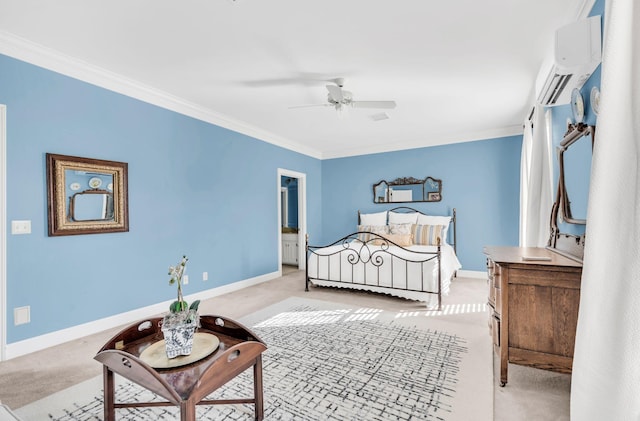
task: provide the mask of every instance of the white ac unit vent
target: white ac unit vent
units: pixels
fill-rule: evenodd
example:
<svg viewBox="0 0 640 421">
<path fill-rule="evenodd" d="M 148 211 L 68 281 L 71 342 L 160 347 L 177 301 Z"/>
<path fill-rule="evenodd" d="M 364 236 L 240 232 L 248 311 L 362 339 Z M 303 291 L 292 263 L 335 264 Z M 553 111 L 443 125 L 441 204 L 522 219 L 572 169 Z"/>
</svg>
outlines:
<svg viewBox="0 0 640 421">
<path fill-rule="evenodd" d="M 553 55 L 553 59 L 547 61 L 541 68 L 536 81 L 536 96 L 538 103 L 548 107 L 570 103 L 572 89 L 581 88 L 601 62 L 601 16 L 593 16 L 562 27 L 556 31 Z"/>
</svg>

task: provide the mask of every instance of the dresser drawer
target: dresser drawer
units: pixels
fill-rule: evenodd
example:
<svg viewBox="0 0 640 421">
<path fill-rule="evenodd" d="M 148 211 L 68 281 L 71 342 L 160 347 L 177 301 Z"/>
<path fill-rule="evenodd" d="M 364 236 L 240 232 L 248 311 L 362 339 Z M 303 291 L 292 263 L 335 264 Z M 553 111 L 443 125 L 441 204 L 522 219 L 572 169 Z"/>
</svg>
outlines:
<svg viewBox="0 0 640 421">
<path fill-rule="evenodd" d="M 496 288 L 493 289 L 495 298 L 494 306 L 495 312 L 498 316 L 502 316 L 502 294 L 500 289 Z"/>
<path fill-rule="evenodd" d="M 494 319 L 493 309 L 491 306 L 487 306 L 488 310 L 487 315 L 488 313 L 487 323 L 489 331 L 489 335 L 492 336 L 493 336 L 493 317 Z"/>
<path fill-rule="evenodd" d="M 501 288 L 502 280 L 502 269 L 500 265 L 495 265 L 493 270 L 493 274 L 491 278 L 492 282 L 494 288 L 499 289 Z"/>
<path fill-rule="evenodd" d="M 491 307 L 495 308 L 496 304 L 496 290 L 492 285 L 490 281 L 488 288 L 488 302 Z"/>
<path fill-rule="evenodd" d="M 494 262 L 489 258 L 488 259 L 487 257 L 486 262 L 487 271 L 489 278 L 492 278 L 494 269 Z"/>
<path fill-rule="evenodd" d="M 496 347 L 500 347 L 500 319 L 494 315 L 492 316 L 491 317 L 491 329 L 493 341 L 493 343 Z"/>
</svg>

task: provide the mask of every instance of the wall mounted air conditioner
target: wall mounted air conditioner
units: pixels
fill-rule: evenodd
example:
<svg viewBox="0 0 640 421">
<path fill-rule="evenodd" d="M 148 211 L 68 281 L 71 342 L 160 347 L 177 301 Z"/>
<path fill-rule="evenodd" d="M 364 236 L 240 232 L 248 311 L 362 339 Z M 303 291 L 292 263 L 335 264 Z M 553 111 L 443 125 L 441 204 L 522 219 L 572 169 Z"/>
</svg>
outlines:
<svg viewBox="0 0 640 421">
<path fill-rule="evenodd" d="M 580 89 L 601 62 L 601 16 L 595 16 L 580 20 L 560 28 L 556 31 L 554 47 L 552 58 L 546 61 L 541 68 L 536 81 L 536 94 L 537 102 L 545 106 L 555 106 L 569 103 L 571 99 L 571 93 L 574 88 Z"/>
</svg>

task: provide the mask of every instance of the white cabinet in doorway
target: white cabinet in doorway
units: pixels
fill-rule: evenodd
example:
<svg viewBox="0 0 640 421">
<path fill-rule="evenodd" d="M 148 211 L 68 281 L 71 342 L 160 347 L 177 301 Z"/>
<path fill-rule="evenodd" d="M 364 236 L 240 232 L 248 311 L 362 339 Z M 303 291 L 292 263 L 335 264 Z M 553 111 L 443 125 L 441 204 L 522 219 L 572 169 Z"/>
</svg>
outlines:
<svg viewBox="0 0 640 421">
<path fill-rule="evenodd" d="M 282 233 L 282 263 L 292 265 L 298 265 L 298 234 L 294 233 Z"/>
</svg>

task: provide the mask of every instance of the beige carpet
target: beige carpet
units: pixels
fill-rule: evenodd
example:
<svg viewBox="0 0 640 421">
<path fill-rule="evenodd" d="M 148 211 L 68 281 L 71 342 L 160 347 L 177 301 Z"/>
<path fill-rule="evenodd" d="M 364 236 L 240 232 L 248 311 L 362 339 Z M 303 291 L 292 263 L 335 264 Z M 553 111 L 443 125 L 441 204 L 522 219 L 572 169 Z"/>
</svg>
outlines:
<svg viewBox="0 0 640 421">
<path fill-rule="evenodd" d="M 394 312 L 301 298 L 290 298 L 240 320 L 268 343 L 269 348 L 264 355 L 265 420 L 416 420 L 493 420 L 491 360 L 491 344 L 489 338 L 470 321 L 484 319 L 485 309 L 482 303 L 445 307 L 443 312 L 420 310 Z M 100 381 L 95 379 L 21 408 L 15 412 L 26 420 L 81 421 L 99 419 L 102 413 Z M 251 405 L 235 405 L 231 407 L 198 407 L 198 420 L 244 420 L 253 418 Z M 250 396 L 252 389 L 251 376 L 247 374 L 219 390 L 213 397 L 219 399 Z M 119 419 L 154 420 L 177 415 L 177 411 L 151 408 L 143 410 L 118 410 Z M 154 398 L 149 393 L 123 380 L 117 391 L 129 401 L 141 401 Z"/>
<path fill-rule="evenodd" d="M 120 329 L 120 328 L 98 333 L 58 346 L 0 363 L 0 400 L 14 410 L 101 374 L 101 366 L 92 358 L 102 345 Z M 277 279 L 205 301 L 201 305 L 201 311 L 219 313 L 238 319 L 272 304 L 293 296 L 316 299 L 365 307 L 374 307 L 390 311 L 407 311 L 420 310 L 424 307 L 417 303 L 383 295 L 313 287 L 310 292 L 304 292 L 303 272 L 297 271 Z M 496 381 L 493 382 L 495 420 L 502 421 L 537 420 L 569 420 L 569 404 L 570 376 L 518 366 L 509 365 L 509 384 L 504 388 L 498 387 Z M 486 302 L 486 280 L 466 278 L 458 278 L 453 281 L 450 295 L 444 299 L 444 304 L 458 304 Z M 489 333 L 484 320 L 477 327 L 479 332 Z"/>
</svg>

